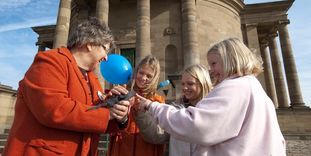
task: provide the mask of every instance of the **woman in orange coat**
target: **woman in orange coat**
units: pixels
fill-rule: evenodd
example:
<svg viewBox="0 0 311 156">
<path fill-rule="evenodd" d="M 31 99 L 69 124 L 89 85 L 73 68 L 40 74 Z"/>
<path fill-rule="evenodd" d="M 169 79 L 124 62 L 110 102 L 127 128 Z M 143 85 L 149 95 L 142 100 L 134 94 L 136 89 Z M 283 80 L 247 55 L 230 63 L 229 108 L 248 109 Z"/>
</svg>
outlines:
<svg viewBox="0 0 311 156">
<path fill-rule="evenodd" d="M 141 135 L 140 130 L 135 121 L 138 111 L 136 108 L 136 100 L 134 103 L 129 114 L 128 125 L 124 130 L 117 132 L 119 133 L 114 133 L 110 134 L 110 142 L 108 152 L 108 156 L 162 156 L 164 153 L 164 144 L 152 144 L 145 141 Z M 159 79 L 160 70 L 160 66 L 159 62 L 155 57 L 151 56 L 147 56 L 140 62 L 135 71 L 133 84 L 132 89 L 139 94 L 151 100 L 151 101 L 164 102 L 165 98 L 157 94 L 156 93 L 157 86 Z"/>
<path fill-rule="evenodd" d="M 101 24 L 97 18 L 92 18 L 80 24 L 70 34 L 67 48 L 58 48 L 38 53 L 23 79 L 19 82 L 19 86 L 15 108 L 15 118 L 4 150 L 3 155 L 8 156 L 52 156 L 57 155 L 76 156 L 93 156 L 97 155 L 97 148 L 100 133 L 105 133 L 108 128 L 108 122 L 113 119 L 122 122 L 126 117 L 128 111 L 129 101 L 122 101 L 110 109 L 102 107 L 96 110 L 88 111 L 91 106 L 98 103 L 98 97 L 97 92 L 102 90 L 99 82 L 92 70 L 97 66 L 99 62 L 107 59 L 107 54 L 110 47 L 113 43 L 113 39 L 109 28 Z M 109 128 L 118 127 L 118 122 L 111 122 Z M 126 95 L 126 88 L 118 90 Z"/>
</svg>

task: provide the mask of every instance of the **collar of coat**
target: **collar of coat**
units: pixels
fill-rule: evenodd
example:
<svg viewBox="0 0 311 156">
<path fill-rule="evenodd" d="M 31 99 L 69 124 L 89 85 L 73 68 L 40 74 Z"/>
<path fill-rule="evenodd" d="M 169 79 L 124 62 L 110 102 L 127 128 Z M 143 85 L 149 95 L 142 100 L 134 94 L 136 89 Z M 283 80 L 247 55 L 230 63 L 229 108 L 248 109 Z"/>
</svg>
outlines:
<svg viewBox="0 0 311 156">
<path fill-rule="evenodd" d="M 57 48 L 57 51 L 61 54 L 65 56 L 69 59 L 70 62 L 75 62 L 76 64 L 76 62 L 72 54 L 69 49 L 68 49 L 65 47 L 60 47 L 62 48 Z"/>
</svg>

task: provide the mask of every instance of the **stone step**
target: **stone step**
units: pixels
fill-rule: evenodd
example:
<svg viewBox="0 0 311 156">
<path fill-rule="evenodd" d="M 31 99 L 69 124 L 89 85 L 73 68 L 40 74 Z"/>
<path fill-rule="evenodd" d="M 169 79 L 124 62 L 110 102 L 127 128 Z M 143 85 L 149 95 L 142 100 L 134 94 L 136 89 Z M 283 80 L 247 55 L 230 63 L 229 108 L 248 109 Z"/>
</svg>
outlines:
<svg viewBox="0 0 311 156">
<path fill-rule="evenodd" d="M 108 147 L 109 141 L 109 136 L 108 134 L 104 134 L 100 136 L 100 139 L 98 147 L 99 151 L 99 155 L 103 155 L 104 156 Z"/>
<path fill-rule="evenodd" d="M 9 133 L 10 129 L 4 129 L 4 133 L 7 134 Z"/>
<path fill-rule="evenodd" d="M 311 140 L 311 134 L 285 134 L 284 136 L 285 140 Z"/>
<path fill-rule="evenodd" d="M 4 149 L 4 146 L 0 146 L 0 156 L 1 156 L 2 153 Z"/>
<path fill-rule="evenodd" d="M 0 139 L 7 139 L 8 138 L 8 134 L 0 134 Z"/>
<path fill-rule="evenodd" d="M 0 146 L 4 146 L 5 145 L 7 140 L 5 139 L 0 139 Z"/>
<path fill-rule="evenodd" d="M 109 142 L 107 141 L 99 141 L 98 148 L 100 148 L 107 149 L 108 147 Z"/>
<path fill-rule="evenodd" d="M 109 135 L 107 134 L 102 134 L 104 135 L 100 135 L 100 140 L 108 141 L 109 139 Z"/>
<path fill-rule="evenodd" d="M 98 156 L 106 156 L 107 149 L 103 148 L 98 148 Z"/>
</svg>

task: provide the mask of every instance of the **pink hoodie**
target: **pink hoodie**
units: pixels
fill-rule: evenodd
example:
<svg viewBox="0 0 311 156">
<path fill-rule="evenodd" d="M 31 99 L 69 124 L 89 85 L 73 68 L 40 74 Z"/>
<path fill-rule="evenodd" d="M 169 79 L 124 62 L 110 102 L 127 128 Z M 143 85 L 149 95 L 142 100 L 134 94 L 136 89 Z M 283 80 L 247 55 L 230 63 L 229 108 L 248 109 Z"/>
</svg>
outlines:
<svg viewBox="0 0 311 156">
<path fill-rule="evenodd" d="M 196 107 L 190 107 L 179 110 L 172 106 L 168 105 L 163 105 L 153 101 L 150 107 L 149 112 L 163 129 L 177 139 L 183 140 L 195 144 L 194 150 L 191 155 L 196 156 L 285 156 L 286 152 L 285 141 L 279 127 L 275 110 L 273 103 L 266 94 L 258 80 L 254 76 L 250 75 L 231 79 L 227 79 L 219 84 L 204 98 L 198 103 Z"/>
</svg>

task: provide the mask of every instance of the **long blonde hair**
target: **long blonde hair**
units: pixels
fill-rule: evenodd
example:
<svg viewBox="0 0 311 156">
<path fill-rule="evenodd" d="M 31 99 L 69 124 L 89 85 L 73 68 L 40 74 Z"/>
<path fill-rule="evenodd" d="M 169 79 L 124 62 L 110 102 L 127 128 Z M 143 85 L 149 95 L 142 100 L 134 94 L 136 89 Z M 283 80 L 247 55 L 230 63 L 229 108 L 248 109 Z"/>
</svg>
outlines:
<svg viewBox="0 0 311 156">
<path fill-rule="evenodd" d="M 255 52 L 251 51 L 244 43 L 237 38 L 230 38 L 225 40 L 224 40 L 214 45 L 208 50 L 207 54 L 213 53 L 218 54 L 219 54 L 223 62 L 223 65 L 225 77 L 228 77 L 233 75 L 242 76 L 253 74 L 256 76 L 263 71 L 262 63 L 263 64 L 261 57 L 255 54 Z"/>
<path fill-rule="evenodd" d="M 200 99 L 201 99 L 206 96 L 211 91 L 212 87 L 212 83 L 210 77 L 210 76 L 206 67 L 202 65 L 197 64 L 187 67 L 183 72 L 183 74 L 186 73 L 190 75 L 194 78 L 198 80 L 200 84 L 201 90 L 202 90 L 200 94 Z"/>
<path fill-rule="evenodd" d="M 140 62 L 137 66 L 135 70 L 132 82 L 132 89 L 137 92 L 138 92 L 145 97 L 149 98 L 155 95 L 155 94 L 159 80 L 160 74 L 160 64 L 156 57 L 152 56 L 153 55 L 148 55 L 142 60 Z M 148 84 L 143 88 L 139 88 L 136 83 L 135 81 L 138 70 L 144 66 L 147 66 L 153 69 L 154 75 L 150 83 Z"/>
</svg>

